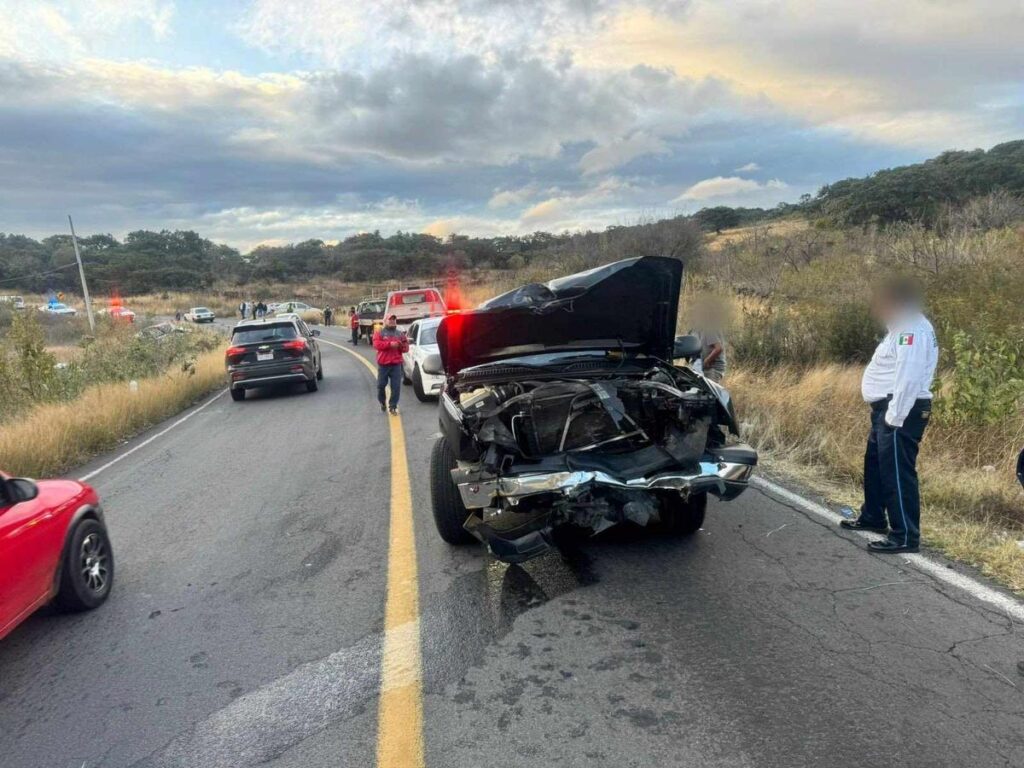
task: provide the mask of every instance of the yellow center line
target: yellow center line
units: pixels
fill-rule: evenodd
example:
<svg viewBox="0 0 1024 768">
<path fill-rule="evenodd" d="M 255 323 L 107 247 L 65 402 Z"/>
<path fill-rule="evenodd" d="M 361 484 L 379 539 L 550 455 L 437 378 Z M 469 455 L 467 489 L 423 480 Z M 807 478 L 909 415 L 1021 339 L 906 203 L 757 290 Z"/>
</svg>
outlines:
<svg viewBox="0 0 1024 768">
<path fill-rule="evenodd" d="M 389 416 L 391 456 L 390 515 L 385 630 L 381 667 L 381 686 L 378 716 L 377 764 L 380 768 L 424 768 L 422 696 L 422 675 L 417 567 L 411 494 L 403 427 L 400 416 Z M 356 358 L 375 376 L 377 370 L 368 360 L 354 351 L 321 338 L 321 342 L 340 349 Z"/>
</svg>

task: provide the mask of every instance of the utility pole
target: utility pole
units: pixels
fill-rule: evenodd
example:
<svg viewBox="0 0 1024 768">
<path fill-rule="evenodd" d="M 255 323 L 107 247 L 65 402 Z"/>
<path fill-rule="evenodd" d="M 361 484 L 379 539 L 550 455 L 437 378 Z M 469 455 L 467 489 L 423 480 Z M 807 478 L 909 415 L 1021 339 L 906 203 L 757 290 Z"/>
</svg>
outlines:
<svg viewBox="0 0 1024 768">
<path fill-rule="evenodd" d="M 95 325 L 90 296 L 87 285 L 86 278 L 78 244 L 71 216 L 68 216 L 70 226 L 74 250 L 78 266 L 83 292 L 86 309 L 91 332 L 95 333 Z"/>
</svg>

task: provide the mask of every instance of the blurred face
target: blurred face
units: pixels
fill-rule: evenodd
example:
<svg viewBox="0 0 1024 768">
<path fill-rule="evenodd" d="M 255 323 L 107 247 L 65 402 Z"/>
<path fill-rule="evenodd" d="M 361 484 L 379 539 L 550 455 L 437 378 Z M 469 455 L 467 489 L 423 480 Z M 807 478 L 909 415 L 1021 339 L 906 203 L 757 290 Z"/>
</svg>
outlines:
<svg viewBox="0 0 1024 768">
<path fill-rule="evenodd" d="M 397 318 L 394 316 L 389 316 L 386 320 L 386 327 L 393 329 L 397 327 Z"/>
<path fill-rule="evenodd" d="M 691 309 L 690 316 L 691 325 L 695 328 L 703 330 L 720 329 L 725 325 L 726 317 L 726 310 L 721 301 L 716 296 L 705 296 L 698 300 Z"/>
<path fill-rule="evenodd" d="M 886 324 L 893 318 L 892 302 L 885 296 L 883 292 L 877 292 L 872 300 L 872 315 L 882 324 Z"/>
</svg>

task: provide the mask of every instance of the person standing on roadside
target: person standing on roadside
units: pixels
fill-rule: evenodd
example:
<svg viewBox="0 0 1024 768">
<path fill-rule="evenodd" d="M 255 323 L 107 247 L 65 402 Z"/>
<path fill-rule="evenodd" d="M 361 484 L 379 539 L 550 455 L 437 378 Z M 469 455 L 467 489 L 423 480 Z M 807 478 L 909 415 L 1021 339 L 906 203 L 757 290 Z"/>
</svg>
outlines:
<svg viewBox="0 0 1024 768">
<path fill-rule="evenodd" d="M 240 313 L 240 317 L 243 321 L 246 316 L 246 304 L 243 300 L 238 307 Z"/>
<path fill-rule="evenodd" d="M 402 355 L 409 350 L 408 340 L 404 332 L 399 331 L 397 327 L 397 315 L 391 314 L 386 319 L 384 327 L 373 336 L 373 344 L 377 352 L 378 373 L 377 384 L 377 395 L 381 412 L 389 411 L 393 415 L 397 414 L 397 408 L 400 396 L 402 377 Z M 390 382 L 390 398 L 386 406 L 385 401 L 386 388 Z"/>
<path fill-rule="evenodd" d="M 354 345 L 358 345 L 359 335 L 359 318 L 355 306 L 349 308 L 349 320 L 351 332 L 351 343 Z"/>
<path fill-rule="evenodd" d="M 871 407 L 871 423 L 864 460 L 864 501 L 858 519 L 840 521 L 844 529 L 886 533 L 888 538 L 868 543 L 869 550 L 880 553 L 917 552 L 920 540 L 920 497 L 916 462 L 920 444 L 931 414 L 932 402 L 931 388 L 938 360 L 938 346 L 933 327 L 922 311 L 922 297 L 916 283 L 902 279 L 887 283 L 877 291 L 874 301 L 874 313 L 888 330 L 865 370 L 862 380 L 862 397 Z"/>
<path fill-rule="evenodd" d="M 324 315 L 324 324 L 328 327 L 332 325 L 333 311 L 330 306 L 326 306 L 323 313 Z"/>
<path fill-rule="evenodd" d="M 696 303 L 693 314 L 693 327 L 689 332 L 701 340 L 701 371 L 706 378 L 720 384 L 726 371 L 725 341 L 723 329 L 725 323 L 724 312 L 719 302 L 710 297 L 705 297 Z"/>
</svg>

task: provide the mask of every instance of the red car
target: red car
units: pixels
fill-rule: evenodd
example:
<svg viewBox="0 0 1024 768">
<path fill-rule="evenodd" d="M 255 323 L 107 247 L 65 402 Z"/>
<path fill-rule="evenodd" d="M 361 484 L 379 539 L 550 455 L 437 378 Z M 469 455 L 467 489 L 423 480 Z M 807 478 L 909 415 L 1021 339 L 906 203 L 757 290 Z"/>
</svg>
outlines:
<svg viewBox="0 0 1024 768">
<path fill-rule="evenodd" d="M 102 604 L 110 594 L 114 573 L 114 558 L 97 493 L 88 485 L 72 480 L 45 480 L 37 483 L 27 479 L 9 477 L 0 471 L 0 640 L 37 609 L 53 599 L 65 610 L 80 611 L 95 608 Z"/>
</svg>

